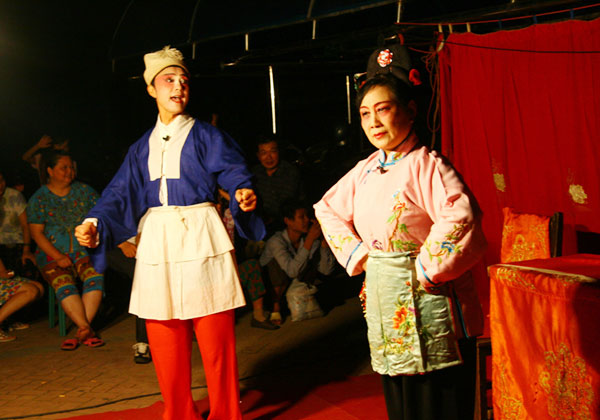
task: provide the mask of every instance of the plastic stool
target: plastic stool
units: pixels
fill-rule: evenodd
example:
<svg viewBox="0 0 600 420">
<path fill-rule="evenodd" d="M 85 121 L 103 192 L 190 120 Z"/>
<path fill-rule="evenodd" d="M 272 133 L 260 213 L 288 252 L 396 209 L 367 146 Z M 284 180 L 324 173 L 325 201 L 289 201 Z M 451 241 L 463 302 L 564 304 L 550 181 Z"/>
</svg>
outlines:
<svg viewBox="0 0 600 420">
<path fill-rule="evenodd" d="M 49 327 L 53 329 L 56 323 L 55 314 L 57 311 L 58 315 L 59 333 L 61 337 L 66 336 L 66 319 L 64 311 L 60 303 L 56 303 L 55 292 L 53 288 L 49 286 L 48 293 L 49 317 Z M 55 305 L 58 308 L 55 313 Z"/>
</svg>

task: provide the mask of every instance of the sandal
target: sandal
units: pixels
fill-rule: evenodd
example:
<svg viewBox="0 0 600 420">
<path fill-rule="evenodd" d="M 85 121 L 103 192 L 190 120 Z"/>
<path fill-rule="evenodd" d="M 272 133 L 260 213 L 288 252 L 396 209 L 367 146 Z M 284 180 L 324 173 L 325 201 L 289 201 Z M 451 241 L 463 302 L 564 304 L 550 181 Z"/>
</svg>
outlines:
<svg viewBox="0 0 600 420">
<path fill-rule="evenodd" d="M 7 342 L 14 341 L 16 338 L 16 336 L 9 335 L 9 334 L 5 332 L 1 327 L 0 329 L 0 342 Z"/>
<path fill-rule="evenodd" d="M 270 316 L 270 320 L 272 324 L 279 326 L 282 324 L 282 318 L 280 312 L 272 312 Z"/>
<path fill-rule="evenodd" d="M 100 347 L 104 345 L 105 343 L 103 340 L 98 337 L 94 336 L 95 337 L 90 337 L 85 340 L 81 343 L 89 347 Z"/>
<path fill-rule="evenodd" d="M 74 338 L 69 338 L 71 339 L 65 339 L 61 345 L 61 350 L 68 351 L 72 351 L 78 348 L 79 344 L 78 340 Z"/>
<path fill-rule="evenodd" d="M 95 336 L 95 334 L 91 328 L 89 327 L 79 327 L 76 334 L 76 338 L 78 339 L 79 343 L 83 343 L 85 341 L 89 338 Z"/>
<path fill-rule="evenodd" d="M 9 330 L 11 331 L 28 329 L 30 326 L 29 324 L 20 322 L 14 322 L 9 326 Z"/>
</svg>

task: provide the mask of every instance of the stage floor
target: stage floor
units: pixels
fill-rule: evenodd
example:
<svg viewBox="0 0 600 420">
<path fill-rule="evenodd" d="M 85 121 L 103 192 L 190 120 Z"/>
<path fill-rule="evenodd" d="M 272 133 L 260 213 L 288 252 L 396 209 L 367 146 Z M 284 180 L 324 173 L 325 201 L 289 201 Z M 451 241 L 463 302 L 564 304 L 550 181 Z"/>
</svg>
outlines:
<svg viewBox="0 0 600 420">
<path fill-rule="evenodd" d="M 7 343 L 0 343 L 0 420 L 16 418 L 47 419 L 60 419 L 87 414 L 146 407 L 161 400 L 153 364 L 139 365 L 134 363 L 132 346 L 135 342 L 135 320 L 133 316 L 123 313 L 99 332 L 107 345 L 99 348 L 80 347 L 70 352 L 59 350 L 63 338 L 59 336 L 57 327 L 50 329 L 46 317 L 35 320 L 29 329 L 16 332 L 17 340 Z M 365 324 L 358 299 L 340 289 L 338 298 L 331 304 L 325 317 L 293 323 L 288 318 L 280 330 L 270 331 L 250 327 L 251 313 L 247 310 L 238 310 L 236 328 L 237 348 L 242 396 L 252 391 L 277 387 L 280 383 L 282 389 L 302 377 L 303 383 L 314 383 L 314 387 L 371 373 Z M 204 374 L 198 348 L 194 345 L 193 358 L 193 393 L 196 400 L 204 398 L 206 394 Z"/>
</svg>

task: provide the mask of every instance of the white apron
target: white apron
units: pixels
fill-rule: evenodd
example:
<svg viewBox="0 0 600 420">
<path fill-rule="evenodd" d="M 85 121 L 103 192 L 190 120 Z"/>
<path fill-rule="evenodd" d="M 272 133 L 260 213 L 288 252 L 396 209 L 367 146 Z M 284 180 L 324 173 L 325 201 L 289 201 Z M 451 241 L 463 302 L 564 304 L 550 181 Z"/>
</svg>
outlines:
<svg viewBox="0 0 600 420">
<path fill-rule="evenodd" d="M 136 256 L 136 265 L 132 289 L 129 311 L 142 318 L 159 320 L 182 319 L 191 319 L 239 307 L 246 305 L 241 287 L 233 254 L 233 246 L 221 219 L 212 203 L 202 203 L 190 206 L 166 206 L 150 208 L 140 222 L 139 229 L 141 233 Z"/>
</svg>

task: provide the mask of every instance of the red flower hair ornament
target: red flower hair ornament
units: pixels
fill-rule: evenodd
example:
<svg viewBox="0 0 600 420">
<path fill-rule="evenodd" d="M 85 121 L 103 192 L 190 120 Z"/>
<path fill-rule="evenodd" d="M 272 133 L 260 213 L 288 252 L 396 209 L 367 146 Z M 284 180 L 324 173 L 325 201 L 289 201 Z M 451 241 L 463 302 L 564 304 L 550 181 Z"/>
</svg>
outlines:
<svg viewBox="0 0 600 420">
<path fill-rule="evenodd" d="M 422 84 L 418 70 L 412 68 L 411 61 L 407 48 L 401 44 L 395 44 L 389 47 L 377 49 L 373 52 L 369 58 L 367 66 L 367 79 L 375 76 L 379 74 L 386 74 L 390 73 L 394 76 L 400 79 L 411 86 L 417 86 Z"/>
</svg>

